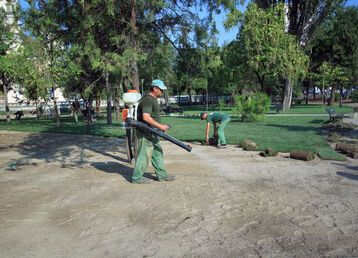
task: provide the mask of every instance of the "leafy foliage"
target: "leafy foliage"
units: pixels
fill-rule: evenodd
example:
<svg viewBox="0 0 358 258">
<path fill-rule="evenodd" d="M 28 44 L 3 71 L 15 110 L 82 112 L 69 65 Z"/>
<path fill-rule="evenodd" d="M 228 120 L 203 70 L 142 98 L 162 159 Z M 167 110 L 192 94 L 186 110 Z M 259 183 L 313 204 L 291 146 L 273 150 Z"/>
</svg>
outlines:
<svg viewBox="0 0 358 258">
<path fill-rule="evenodd" d="M 242 32 L 247 58 L 247 64 L 258 76 L 262 84 L 266 75 L 283 78 L 287 76 L 291 79 L 296 80 L 305 76 L 308 63 L 308 59 L 299 46 L 295 38 L 285 32 L 285 18 L 284 5 L 278 5 L 272 8 L 266 10 L 258 8 L 255 4 L 251 4 L 245 14 L 245 21 Z"/>
<path fill-rule="evenodd" d="M 225 107 L 226 106 L 225 101 L 224 99 L 219 99 L 218 103 L 219 109 L 219 111 L 223 111 Z"/>
<path fill-rule="evenodd" d="M 352 98 L 352 102 L 357 103 L 358 103 L 358 91 L 356 90 L 354 90 L 351 97 Z"/>
<path fill-rule="evenodd" d="M 258 93 L 254 94 L 245 96 L 244 95 L 236 96 L 235 98 L 236 108 L 235 106 L 236 112 L 236 113 L 241 115 L 241 120 L 244 121 L 248 121 L 250 122 L 255 121 L 262 120 L 264 116 L 264 113 L 268 112 L 271 103 L 270 99 L 266 94 L 262 93 Z"/>
</svg>

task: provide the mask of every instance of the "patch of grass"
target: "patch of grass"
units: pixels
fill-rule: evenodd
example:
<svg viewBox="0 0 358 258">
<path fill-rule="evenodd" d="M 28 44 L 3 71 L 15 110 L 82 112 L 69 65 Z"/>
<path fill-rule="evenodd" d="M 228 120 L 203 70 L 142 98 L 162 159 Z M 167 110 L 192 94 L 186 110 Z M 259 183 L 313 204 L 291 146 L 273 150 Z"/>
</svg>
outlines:
<svg viewBox="0 0 358 258">
<path fill-rule="evenodd" d="M 312 151 L 319 154 L 322 159 L 344 160 L 344 156 L 336 152 L 329 146 L 320 129 L 322 123 L 326 121 L 325 117 L 311 117 L 307 116 L 303 117 L 293 116 L 274 116 L 270 117 L 266 117 L 264 121 L 251 123 L 249 122 L 242 122 L 238 119 L 233 118 L 225 130 L 225 134 L 227 139 L 228 144 L 237 145 L 244 139 L 249 139 L 258 144 L 258 150 L 264 150 L 269 147 L 275 151 L 286 152 L 298 149 Z M 24 119 L 19 121 L 13 121 L 8 124 L 4 121 L 0 122 L 0 130 L 4 130 L 34 132 L 49 132 L 79 134 L 87 134 L 110 137 L 125 137 L 125 131 L 120 126 L 120 121 L 113 121 L 113 125 L 107 125 L 105 119 L 98 120 L 89 129 L 84 121 L 80 121 L 77 125 L 73 123 L 73 118 L 63 118 L 60 127 L 56 127 L 55 122 L 51 120 Z M 180 118 L 176 117 L 163 117 L 162 122 L 172 125 L 169 134 L 183 141 L 203 141 L 205 138 L 205 129 L 206 123 L 198 118 L 184 117 Z M 211 126 L 211 133 L 214 131 Z"/>
<path fill-rule="evenodd" d="M 80 120 L 78 124 L 74 124 L 72 117 L 61 118 L 61 125 L 57 128 L 54 120 L 44 119 L 37 120 L 34 118 L 27 118 L 19 120 L 13 120 L 9 123 L 2 121 L 0 123 L 0 130 L 18 131 L 39 133 L 43 132 L 50 133 L 59 133 L 82 134 L 86 134 L 102 136 L 115 137 L 122 137 L 125 135 L 124 130 L 120 128 L 120 121 L 114 121 L 112 125 L 107 125 L 105 119 L 98 120 L 92 125 L 89 128 L 84 120 Z"/>
<path fill-rule="evenodd" d="M 333 152 L 330 150 L 323 149 L 318 152 L 318 156 L 322 159 L 327 160 L 334 160 L 343 161 L 347 160 L 345 156 L 336 152 Z"/>
<path fill-rule="evenodd" d="M 288 114 L 327 114 L 326 108 L 328 107 L 327 105 L 317 104 L 312 104 L 304 105 L 306 104 L 301 104 L 299 105 L 293 105 L 291 109 L 286 112 L 282 112 Z M 333 106 L 328 106 L 335 109 L 337 113 L 351 113 L 353 112 L 353 108 L 349 106 L 344 106 L 340 107 L 337 105 L 331 105 Z"/>
<path fill-rule="evenodd" d="M 234 119 L 230 122 L 225 130 L 225 134 L 227 139 L 228 144 L 238 145 L 243 139 L 249 139 L 258 144 L 258 150 L 264 150 L 270 148 L 276 151 L 287 152 L 298 149 L 312 151 L 319 154 L 324 159 L 343 160 L 344 156 L 334 151 L 329 145 L 324 137 L 321 133 L 320 126 L 325 120 L 324 118 L 320 119 L 316 117 L 276 117 L 266 117 L 264 121 L 252 123 L 239 121 Z M 176 138 L 187 141 L 203 141 L 205 133 L 205 122 L 194 118 L 176 118 L 166 117 L 162 121 L 173 126 L 169 133 Z"/>
<path fill-rule="evenodd" d="M 280 114 L 327 114 L 325 109 L 329 106 L 320 104 L 301 104 L 299 105 L 292 105 L 291 109 L 285 112 L 280 112 Z M 196 115 L 207 110 L 205 105 L 196 105 L 194 106 L 183 106 L 185 116 L 186 115 Z M 353 108 L 349 106 L 344 106 L 340 107 L 337 105 L 330 106 L 335 109 L 337 113 L 353 113 Z M 225 106 L 221 112 L 224 112 L 232 115 L 234 114 L 233 110 L 234 108 L 230 106 Z M 209 105 L 209 112 L 219 111 L 219 105 Z M 276 106 L 271 104 L 270 110 L 267 114 L 276 114 Z"/>
</svg>

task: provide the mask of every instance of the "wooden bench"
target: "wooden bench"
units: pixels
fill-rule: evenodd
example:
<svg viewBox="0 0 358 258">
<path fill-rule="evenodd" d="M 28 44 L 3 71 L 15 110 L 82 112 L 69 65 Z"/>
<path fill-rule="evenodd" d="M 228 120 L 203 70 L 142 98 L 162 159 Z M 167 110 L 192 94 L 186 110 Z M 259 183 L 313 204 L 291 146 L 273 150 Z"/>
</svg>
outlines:
<svg viewBox="0 0 358 258">
<path fill-rule="evenodd" d="M 276 113 L 280 113 L 278 112 L 282 111 L 282 104 L 275 104 L 275 107 L 274 105 Z"/>
<path fill-rule="evenodd" d="M 340 120 L 344 118 L 344 114 L 342 113 L 337 113 L 335 109 L 333 108 L 326 108 L 326 111 L 329 115 L 329 121 L 335 121 Z"/>
<path fill-rule="evenodd" d="M 14 119 L 19 120 L 20 120 L 23 115 L 24 117 L 24 112 L 20 110 L 20 111 L 15 112 L 14 115 L 17 117 Z"/>
</svg>

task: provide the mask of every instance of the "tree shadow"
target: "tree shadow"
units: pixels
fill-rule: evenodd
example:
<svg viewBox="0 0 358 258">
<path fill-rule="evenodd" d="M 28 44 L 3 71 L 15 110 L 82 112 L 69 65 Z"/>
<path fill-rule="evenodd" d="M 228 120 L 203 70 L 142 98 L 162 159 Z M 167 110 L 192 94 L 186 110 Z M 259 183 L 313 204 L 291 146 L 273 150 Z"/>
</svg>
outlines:
<svg viewBox="0 0 358 258">
<path fill-rule="evenodd" d="M 121 164 L 117 162 L 114 162 L 111 161 L 107 162 L 95 162 L 91 163 L 91 166 L 95 167 L 97 169 L 107 173 L 111 173 L 120 174 L 123 178 L 129 182 L 131 182 L 132 172 L 133 174 L 133 168 L 130 167 L 126 165 Z M 154 180 L 158 179 L 150 173 L 144 173 L 144 175 L 143 176 L 153 180 Z"/>
<path fill-rule="evenodd" d="M 200 115 L 185 115 L 183 116 L 165 116 L 163 117 L 169 118 L 184 119 L 200 120 Z"/>
<path fill-rule="evenodd" d="M 354 170 L 358 171 L 358 166 L 352 166 L 345 164 L 338 163 L 336 162 L 331 163 L 338 166 L 340 166 L 344 167 L 350 170 Z"/>
<path fill-rule="evenodd" d="M 336 173 L 339 177 L 340 176 L 353 180 L 358 180 L 358 175 L 350 173 L 344 172 L 340 172 L 340 171 Z"/>
<path fill-rule="evenodd" d="M 17 145 L 18 151 L 23 155 L 25 159 L 36 159 L 45 161 L 46 163 L 55 162 L 60 163 L 62 167 L 71 166 L 75 167 L 90 163 L 90 160 L 93 155 L 91 152 L 97 153 L 122 162 L 128 162 L 127 158 L 123 158 L 126 154 L 125 147 L 125 143 L 123 139 L 83 135 L 49 133 L 37 133 L 35 134 L 31 134 L 25 137 L 22 142 Z M 118 153 L 118 156 L 112 153 Z"/>
<path fill-rule="evenodd" d="M 325 122 L 326 120 L 319 119 L 315 119 L 311 121 L 308 123 L 317 124 L 321 124 Z"/>
<path fill-rule="evenodd" d="M 342 167 L 346 168 L 348 170 L 353 170 L 353 172 L 349 171 L 350 172 L 344 171 L 340 171 L 336 172 L 337 177 L 338 176 L 340 176 L 353 180 L 358 180 L 358 174 L 354 173 L 357 172 L 358 172 L 358 166 L 353 166 L 342 163 L 333 162 L 332 164 Z"/>
<path fill-rule="evenodd" d="M 3 148 L 16 147 L 23 156 L 19 159 L 13 161 L 13 163 L 18 165 L 27 164 L 26 162 L 33 159 L 37 160 L 41 160 L 47 163 L 59 163 L 61 167 L 67 167 L 78 168 L 86 164 L 106 173 L 115 173 L 120 175 L 129 182 L 131 182 L 131 177 L 133 172 L 133 168 L 125 164 L 129 161 L 126 159 L 125 142 L 123 139 L 114 138 L 82 135 L 47 133 L 36 133 L 24 137 L 23 141 L 17 144 L 10 144 L 7 146 L 0 146 Z M 118 161 L 98 161 L 91 159 L 93 155 L 93 152 Z M 151 173 L 144 173 L 143 176 L 153 180 L 158 179 Z"/>
<path fill-rule="evenodd" d="M 312 131 L 319 133 L 321 128 L 311 126 L 307 126 L 291 125 L 272 124 L 271 124 L 265 124 L 265 126 L 271 127 L 284 128 L 288 130 L 289 131 L 299 131 L 303 132 Z"/>
</svg>

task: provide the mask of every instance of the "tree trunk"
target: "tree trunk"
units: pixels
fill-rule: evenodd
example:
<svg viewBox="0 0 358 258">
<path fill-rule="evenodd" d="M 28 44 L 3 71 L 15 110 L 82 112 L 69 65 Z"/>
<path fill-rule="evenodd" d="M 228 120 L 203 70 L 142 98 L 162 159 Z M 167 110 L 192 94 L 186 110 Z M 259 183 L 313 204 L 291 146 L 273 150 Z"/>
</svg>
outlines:
<svg viewBox="0 0 358 258">
<path fill-rule="evenodd" d="M 114 98 L 113 102 L 115 109 L 115 116 L 117 121 L 121 120 L 120 119 L 121 114 L 120 109 L 120 97 L 121 81 L 114 89 L 114 95 L 113 99 Z"/>
<path fill-rule="evenodd" d="M 112 124 L 112 93 L 111 88 L 109 82 L 109 76 L 108 71 L 105 71 L 105 82 L 107 94 L 107 124 L 110 125 Z"/>
<path fill-rule="evenodd" d="M 137 41 L 136 37 L 137 35 L 136 16 L 136 0 L 131 0 L 131 17 L 130 21 L 131 29 L 130 38 L 132 45 L 133 48 L 136 52 L 137 46 Z M 140 92 L 139 78 L 137 61 L 134 58 L 131 63 L 131 75 L 133 88 Z"/>
<path fill-rule="evenodd" d="M 123 92 L 124 93 L 126 93 L 128 91 L 128 87 L 127 82 L 128 82 L 128 78 L 127 77 L 125 78 L 122 80 L 121 79 L 121 84 Z"/>
<path fill-rule="evenodd" d="M 209 79 L 207 79 L 206 90 L 206 111 L 208 111 L 209 107 L 209 87 L 208 89 L 209 85 Z"/>
<path fill-rule="evenodd" d="M 283 111 L 286 111 L 290 109 L 292 101 L 292 95 L 293 91 L 292 82 L 290 79 L 286 79 L 285 82 L 284 94 L 283 105 L 282 107 Z"/>
<path fill-rule="evenodd" d="M 343 90 L 341 87 L 340 91 L 339 100 L 339 107 L 342 107 L 342 100 Z"/>
<path fill-rule="evenodd" d="M 306 85 L 306 90 L 305 101 L 306 106 L 307 105 L 309 101 L 309 94 L 310 82 L 306 80 L 304 82 Z"/>
<path fill-rule="evenodd" d="M 330 97 L 328 101 L 328 106 L 330 106 L 334 104 L 335 100 L 334 97 L 335 99 L 335 87 L 332 87 L 330 94 Z"/>
<path fill-rule="evenodd" d="M 115 114 L 116 120 L 119 121 L 120 119 L 120 106 L 119 95 L 116 94 L 114 98 Z"/>
<path fill-rule="evenodd" d="M 267 92 L 265 91 L 264 80 L 264 76 L 260 76 L 260 74 L 258 73 L 256 73 L 257 78 L 261 88 L 262 93 L 263 92 Z"/>
<path fill-rule="evenodd" d="M 40 118 L 40 114 L 38 105 L 38 101 L 36 99 L 35 103 L 36 115 L 36 119 L 39 120 Z"/>
<path fill-rule="evenodd" d="M 6 120 L 9 123 L 11 121 L 10 112 L 8 101 L 8 86 L 4 80 L 3 81 L 3 86 L 5 106 Z"/>
<path fill-rule="evenodd" d="M 231 106 L 234 106 L 235 104 L 235 100 L 236 92 L 234 91 L 231 92 L 230 100 Z"/>
<path fill-rule="evenodd" d="M 92 100 L 93 99 L 89 98 L 86 103 L 87 122 L 87 124 L 86 128 L 87 134 L 90 134 L 91 130 L 92 118 Z"/>
<path fill-rule="evenodd" d="M 307 105 L 309 101 L 309 88 L 307 85 L 306 89 L 305 102 L 306 106 Z"/>
<path fill-rule="evenodd" d="M 169 96 L 168 91 L 164 91 L 165 105 L 167 108 L 169 105 Z"/>
<path fill-rule="evenodd" d="M 191 87 L 189 87 L 188 90 L 189 101 L 189 105 L 192 105 L 192 100 Z"/>
<path fill-rule="evenodd" d="M 54 108 L 55 114 L 56 126 L 59 127 L 60 125 L 60 118 L 58 110 L 57 102 L 56 100 L 55 87 L 52 87 L 53 94 L 53 98 Z"/>
<path fill-rule="evenodd" d="M 98 113 L 100 113 L 100 108 L 101 98 L 99 94 L 97 97 L 96 95 L 96 113 L 100 114 Z"/>
</svg>

